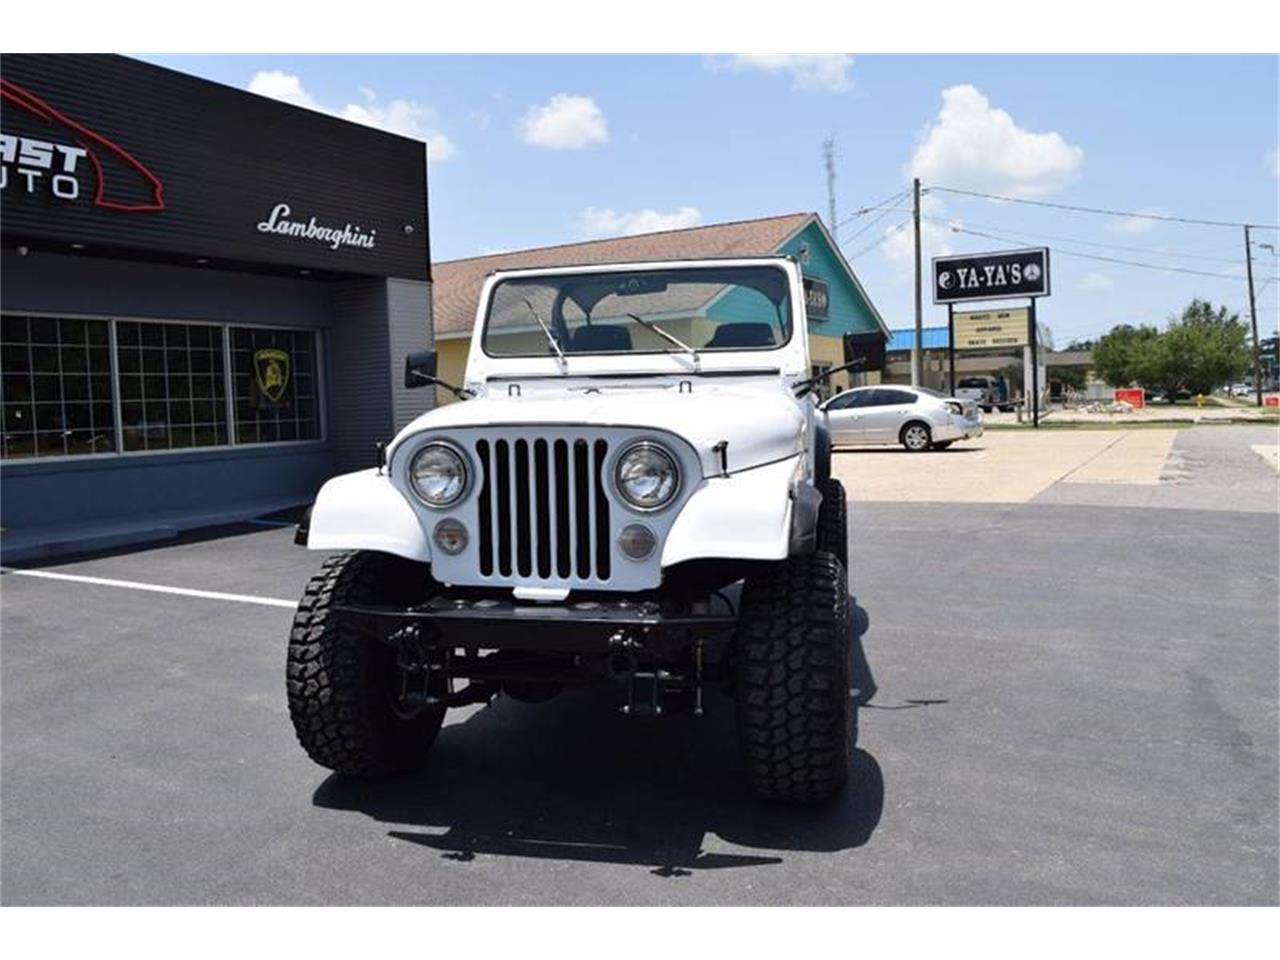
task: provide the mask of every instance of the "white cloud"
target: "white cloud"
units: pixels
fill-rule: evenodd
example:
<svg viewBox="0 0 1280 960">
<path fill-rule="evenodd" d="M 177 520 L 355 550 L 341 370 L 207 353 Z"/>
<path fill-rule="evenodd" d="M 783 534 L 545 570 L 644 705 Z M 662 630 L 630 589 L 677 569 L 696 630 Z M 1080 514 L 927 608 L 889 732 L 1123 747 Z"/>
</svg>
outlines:
<svg viewBox="0 0 1280 960">
<path fill-rule="evenodd" d="M 248 86 L 250 92 L 375 128 L 424 141 L 427 145 L 429 161 L 444 161 L 456 153 L 456 146 L 450 138 L 438 129 L 435 109 L 413 100 L 394 99 L 384 104 L 379 102 L 376 93 L 367 87 L 360 88 L 364 103 L 350 103 L 338 108 L 323 104 L 307 91 L 298 76 L 273 69 L 255 73 Z"/>
<path fill-rule="evenodd" d="M 1266 161 L 1267 168 L 1274 177 L 1280 178 L 1280 148 L 1271 150 L 1267 156 Z"/>
<path fill-rule="evenodd" d="M 944 223 L 937 222 L 945 211 L 945 205 L 932 194 L 924 194 L 921 198 L 921 210 L 923 217 L 921 225 L 922 268 L 927 274 L 932 257 L 946 256 L 956 252 L 951 241 L 954 235 L 951 228 L 964 226 L 960 220 L 950 220 Z M 902 278 L 910 275 L 914 269 L 914 233 L 910 220 L 900 225 L 886 229 L 883 236 L 887 237 L 882 246 L 885 259 L 899 268 L 898 277 Z"/>
<path fill-rule="evenodd" d="M 1134 235 L 1147 233 L 1157 225 L 1158 221 L 1150 219 L 1142 215 L 1149 215 L 1162 216 L 1167 214 L 1163 211 L 1152 208 L 1144 208 L 1139 210 L 1137 215 L 1113 221 L 1108 224 L 1108 230 L 1115 233 Z"/>
<path fill-rule="evenodd" d="M 594 238 L 625 236 L 693 227 L 703 222 L 701 212 L 695 207 L 683 206 L 671 212 L 665 213 L 649 208 L 639 210 L 618 212 L 610 208 L 593 207 L 584 208 L 578 215 L 579 232 L 585 237 Z"/>
<path fill-rule="evenodd" d="M 793 89 L 814 92 L 843 92 L 854 86 L 848 74 L 853 64 L 853 57 L 846 54 L 737 54 L 730 59 L 729 65 L 735 69 L 745 69 L 760 70 L 771 73 L 785 73 L 791 76 Z"/>
<path fill-rule="evenodd" d="M 1114 281 L 1107 275 L 1096 272 L 1089 272 L 1081 276 L 1075 285 L 1077 290 L 1084 292 L 1104 292 L 1113 289 L 1115 285 Z"/>
<path fill-rule="evenodd" d="M 606 120 L 602 111 L 591 96 L 560 93 L 555 95 L 544 105 L 530 106 L 517 126 L 517 132 L 523 141 L 532 145 L 553 149 L 576 149 L 607 142 L 609 138 Z"/>
<path fill-rule="evenodd" d="M 993 107 L 987 97 L 972 85 L 958 85 L 942 90 L 942 106 L 936 119 L 921 134 L 907 171 L 927 183 L 1027 198 L 1043 196 L 1055 192 L 1078 175 L 1085 153 L 1055 132 L 1037 133 L 1022 129 L 1006 111 Z"/>
</svg>

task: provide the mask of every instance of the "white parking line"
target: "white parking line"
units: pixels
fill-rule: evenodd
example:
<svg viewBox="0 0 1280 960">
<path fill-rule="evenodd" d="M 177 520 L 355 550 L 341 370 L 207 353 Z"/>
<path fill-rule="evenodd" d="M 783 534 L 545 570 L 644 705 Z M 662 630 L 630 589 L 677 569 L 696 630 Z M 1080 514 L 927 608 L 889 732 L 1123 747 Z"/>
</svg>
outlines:
<svg viewBox="0 0 1280 960">
<path fill-rule="evenodd" d="M 42 570 L 35 570 L 0 567 L 0 573 L 44 579 L 74 582 L 169 594 L 293 609 L 298 605 L 295 601 L 266 597 L 209 591 L 122 580 L 68 574 Z"/>
</svg>

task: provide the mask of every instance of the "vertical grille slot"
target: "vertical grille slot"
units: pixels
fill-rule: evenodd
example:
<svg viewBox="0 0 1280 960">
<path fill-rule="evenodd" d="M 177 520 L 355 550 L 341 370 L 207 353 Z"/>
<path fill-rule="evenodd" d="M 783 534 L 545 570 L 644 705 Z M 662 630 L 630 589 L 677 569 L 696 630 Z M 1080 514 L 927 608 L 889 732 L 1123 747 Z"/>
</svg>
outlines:
<svg viewBox="0 0 1280 960">
<path fill-rule="evenodd" d="M 481 465 L 481 483 L 478 506 L 478 543 L 480 572 L 485 576 L 491 576 L 494 570 L 492 532 L 492 470 L 490 462 L 490 446 L 487 440 L 479 440 L 476 444 L 477 456 Z"/>
<path fill-rule="evenodd" d="M 535 513 L 535 549 L 538 576 L 543 579 L 549 579 L 552 575 L 552 540 L 551 533 L 554 504 L 549 482 L 548 445 L 546 440 L 540 439 L 534 442 L 534 467 L 536 508 Z"/>
<path fill-rule="evenodd" d="M 578 439 L 573 446 L 573 459 L 574 513 L 576 530 L 575 545 L 578 578 L 587 579 L 591 574 L 590 552 L 590 534 L 592 518 L 590 473 L 588 462 L 589 455 L 587 441 Z"/>
<path fill-rule="evenodd" d="M 500 440 L 495 444 L 497 481 L 496 488 L 498 543 L 498 568 L 501 575 L 509 577 L 512 572 L 511 519 L 511 491 L 509 457 L 510 445 L 504 440 Z"/>
<path fill-rule="evenodd" d="M 480 575 L 545 580 L 608 580 L 611 572 L 610 510 L 603 471 L 609 445 L 604 439 L 541 439 L 506 438 L 477 440 L 474 446 L 480 473 L 477 501 L 477 550 Z"/>
<path fill-rule="evenodd" d="M 555 509 L 556 521 L 556 572 L 561 579 L 568 579 L 572 573 L 571 557 L 572 547 L 572 534 L 570 506 L 570 479 L 568 445 L 565 440 L 561 439 L 554 442 Z"/>
<path fill-rule="evenodd" d="M 604 487 L 604 463 L 608 447 L 605 440 L 596 440 L 594 446 L 595 459 L 593 474 L 595 485 L 595 506 L 594 526 L 597 556 L 597 577 L 602 580 L 609 579 L 611 569 L 610 554 L 610 537 L 609 506 Z"/>
<path fill-rule="evenodd" d="M 514 468 L 515 480 L 516 550 L 517 568 L 521 576 L 528 577 L 532 571 L 531 553 L 532 549 L 529 456 L 529 443 L 522 439 L 515 442 L 515 463 Z"/>
</svg>

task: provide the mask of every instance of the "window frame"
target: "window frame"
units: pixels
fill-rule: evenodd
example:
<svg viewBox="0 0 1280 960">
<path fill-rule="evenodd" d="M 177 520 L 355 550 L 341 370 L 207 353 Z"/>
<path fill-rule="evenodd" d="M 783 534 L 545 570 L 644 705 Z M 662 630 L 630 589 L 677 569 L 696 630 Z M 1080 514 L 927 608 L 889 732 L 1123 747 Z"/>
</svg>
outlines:
<svg viewBox="0 0 1280 960">
<path fill-rule="evenodd" d="M 896 386 L 877 386 L 874 406 L 880 407 L 885 406 L 911 405 L 919 401 L 919 395 L 911 392 L 909 388 Z M 879 393 L 892 394 L 900 394 L 903 399 L 881 401 Z"/>
<path fill-rule="evenodd" d="M 77 312 L 7 309 L 2 312 L 8 315 L 107 322 L 108 328 L 115 450 L 102 453 L 23 457 L 14 459 L 0 458 L 4 470 L 68 462 L 107 463 L 136 458 L 199 455 L 214 452 L 249 451 L 324 445 L 329 441 L 327 415 L 328 398 L 324 328 L 292 324 L 200 319 L 164 318 L 130 315 L 81 313 Z M 224 405 L 227 418 L 227 443 L 160 450 L 125 450 L 117 333 L 117 322 L 216 327 L 222 330 Z M 315 362 L 314 372 L 319 434 L 314 439 L 239 443 L 236 430 L 231 361 L 231 332 L 235 327 L 310 333 L 314 344 Z"/>
<path fill-rule="evenodd" d="M 713 356 L 724 353 L 764 353 L 781 350 L 789 346 L 798 334 L 803 318 L 794 316 L 789 273 L 779 264 L 757 264 L 746 266 L 653 267 L 628 270 L 621 265 L 608 265 L 616 268 L 580 274 L 567 271 L 504 277 L 493 285 L 485 302 L 479 343 L 481 351 L 486 358 L 497 360 L 543 359 L 557 356 L 549 345 L 546 353 L 517 354 L 491 353 L 487 346 L 493 307 L 498 291 L 509 282 L 518 285 L 521 281 L 554 283 L 557 279 L 587 276 L 598 278 L 628 275 L 707 271 L 719 269 L 748 270 L 776 270 L 781 273 L 787 286 L 785 338 L 780 342 L 766 346 L 717 348 L 695 347 L 697 353 Z M 647 357 L 668 355 L 679 351 L 671 344 L 668 348 L 652 350 L 596 351 L 565 355 L 584 357 L 606 357 L 625 356 Z M 708 318 L 711 308 L 729 292 L 723 291 L 702 304 L 702 314 L 667 311 L 646 315 L 645 320 L 655 322 L 689 316 Z M 549 315 L 545 320 L 554 332 L 553 317 Z"/>
<path fill-rule="evenodd" d="M 848 389 L 837 394 L 824 403 L 824 410 L 834 410 L 838 412 L 844 410 L 858 409 L 871 406 L 870 402 L 859 402 L 857 401 L 874 399 L 874 393 L 876 387 L 864 387 Z"/>
</svg>

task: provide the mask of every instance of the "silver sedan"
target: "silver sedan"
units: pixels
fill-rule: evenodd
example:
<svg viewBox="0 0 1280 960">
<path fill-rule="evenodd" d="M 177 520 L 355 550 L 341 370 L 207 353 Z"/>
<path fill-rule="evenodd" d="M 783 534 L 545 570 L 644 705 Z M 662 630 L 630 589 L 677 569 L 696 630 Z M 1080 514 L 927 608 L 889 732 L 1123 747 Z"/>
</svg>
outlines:
<svg viewBox="0 0 1280 960">
<path fill-rule="evenodd" d="M 981 436 L 983 432 L 981 415 L 974 401 L 950 397 L 925 388 L 883 385 L 854 388 L 836 395 L 823 404 L 834 446 L 900 444 L 912 452 L 946 449 L 955 441 Z"/>
</svg>

